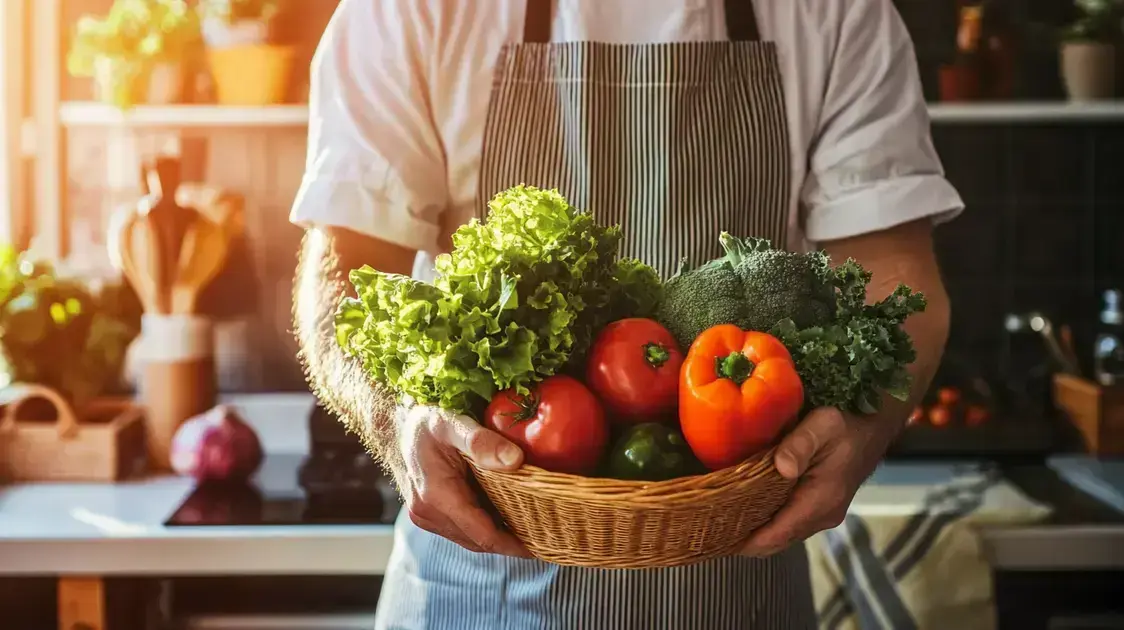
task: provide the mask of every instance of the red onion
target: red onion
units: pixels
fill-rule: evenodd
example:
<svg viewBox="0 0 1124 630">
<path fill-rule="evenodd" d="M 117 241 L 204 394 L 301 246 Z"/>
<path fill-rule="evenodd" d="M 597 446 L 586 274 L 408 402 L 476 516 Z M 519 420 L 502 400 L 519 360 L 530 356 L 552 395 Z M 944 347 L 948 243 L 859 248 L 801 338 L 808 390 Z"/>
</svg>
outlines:
<svg viewBox="0 0 1124 630">
<path fill-rule="evenodd" d="M 193 477 L 200 481 L 246 481 L 257 471 L 264 457 L 260 441 L 252 429 L 230 407 L 218 406 L 209 411 L 185 421 L 177 431 L 173 439 L 170 458 L 173 469 L 179 474 Z"/>
</svg>

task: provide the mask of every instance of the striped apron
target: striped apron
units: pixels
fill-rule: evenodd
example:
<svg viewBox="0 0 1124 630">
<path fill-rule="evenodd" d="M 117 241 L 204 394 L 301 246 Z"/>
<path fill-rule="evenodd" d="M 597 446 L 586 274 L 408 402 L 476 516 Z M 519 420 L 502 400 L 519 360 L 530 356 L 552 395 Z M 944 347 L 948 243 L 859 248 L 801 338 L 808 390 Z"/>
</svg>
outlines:
<svg viewBox="0 0 1124 630">
<path fill-rule="evenodd" d="M 729 42 L 616 45 L 586 42 L 550 43 L 550 0 L 529 0 L 523 43 L 505 46 L 497 63 L 485 131 L 480 180 L 481 204 L 496 192 L 521 183 L 558 188 L 574 206 L 591 211 L 600 222 L 623 227 L 622 255 L 642 258 L 667 277 L 683 256 L 699 263 L 720 255 L 719 231 L 768 238 L 784 246 L 789 213 L 790 157 L 781 79 L 775 46 L 759 40 L 752 3 L 747 0 L 725 0 Z M 403 512 L 380 598 L 376 627 L 380 630 L 749 630 L 802 630 L 816 627 L 805 549 L 800 544 L 769 559 L 726 558 L 682 568 L 647 570 L 605 570 L 557 566 L 539 561 L 473 553 L 414 526 Z"/>
</svg>

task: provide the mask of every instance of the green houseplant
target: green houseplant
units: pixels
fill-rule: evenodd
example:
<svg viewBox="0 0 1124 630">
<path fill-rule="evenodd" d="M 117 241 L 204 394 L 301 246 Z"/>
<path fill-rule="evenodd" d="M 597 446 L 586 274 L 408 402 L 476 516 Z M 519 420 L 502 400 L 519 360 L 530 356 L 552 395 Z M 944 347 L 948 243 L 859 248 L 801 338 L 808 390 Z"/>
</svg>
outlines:
<svg viewBox="0 0 1124 630">
<path fill-rule="evenodd" d="M 36 383 L 55 389 L 77 408 L 95 398 L 114 392 L 121 383 L 126 351 L 130 342 L 138 335 L 140 326 L 140 309 L 135 296 L 122 283 L 109 283 L 97 288 L 78 279 L 61 277 L 48 265 L 35 263 L 6 246 L 0 246 L 0 387 L 18 383 Z"/>
<path fill-rule="evenodd" d="M 105 16 L 85 16 L 78 21 L 67 59 L 68 70 L 73 76 L 93 77 L 98 98 L 124 109 L 143 102 L 158 104 L 179 101 L 183 90 L 184 64 L 200 46 L 200 27 L 198 14 L 183 0 L 116 0 Z"/>
<path fill-rule="evenodd" d="M 1116 47 L 1121 35 L 1121 20 L 1124 15 L 1124 8 L 1119 0 L 1075 0 L 1077 18 L 1063 31 L 1060 52 L 1060 62 L 1063 81 L 1071 100 L 1082 101 L 1111 98 L 1115 95 L 1115 60 L 1117 53 Z"/>
</svg>

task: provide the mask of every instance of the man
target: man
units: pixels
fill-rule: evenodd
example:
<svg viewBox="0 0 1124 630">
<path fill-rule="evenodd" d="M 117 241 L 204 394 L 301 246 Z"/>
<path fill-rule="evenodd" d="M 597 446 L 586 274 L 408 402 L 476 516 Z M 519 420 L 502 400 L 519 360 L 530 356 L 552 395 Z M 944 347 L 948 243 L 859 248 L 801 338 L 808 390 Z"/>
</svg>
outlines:
<svg viewBox="0 0 1124 630">
<path fill-rule="evenodd" d="M 367 263 L 380 270 L 431 278 L 433 256 L 448 247 L 450 231 L 478 214 L 492 194 L 520 182 L 560 190 L 574 205 L 624 229 L 623 254 L 643 258 L 666 276 L 682 255 L 700 261 L 718 256 L 718 231 L 763 237 L 792 248 L 823 247 L 837 260 L 853 256 L 873 272 L 871 298 L 883 297 L 900 281 L 926 293 L 930 308 L 907 323 L 918 349 L 915 393 L 921 395 L 938 363 L 948 329 L 948 305 L 932 250 L 931 227 L 963 207 L 932 147 L 910 39 L 889 0 L 389 0 L 342 0 L 313 61 L 309 161 L 291 219 L 309 228 L 298 274 L 296 325 L 312 384 L 393 472 L 405 501 L 379 607 L 379 629 L 661 628 L 790 630 L 815 627 L 803 539 L 840 522 L 854 494 L 904 422 L 909 404 L 889 404 L 877 418 L 847 418 L 834 409 L 815 410 L 786 438 L 775 460 L 781 474 L 801 481 L 787 506 L 749 541 L 742 555 L 684 568 L 635 572 L 564 568 L 528 559 L 522 545 L 492 522 L 470 491 L 458 450 L 486 467 L 509 470 L 521 464 L 519 449 L 469 419 L 421 407 L 382 413 L 372 384 L 333 342 L 331 320 L 349 270 Z"/>
</svg>

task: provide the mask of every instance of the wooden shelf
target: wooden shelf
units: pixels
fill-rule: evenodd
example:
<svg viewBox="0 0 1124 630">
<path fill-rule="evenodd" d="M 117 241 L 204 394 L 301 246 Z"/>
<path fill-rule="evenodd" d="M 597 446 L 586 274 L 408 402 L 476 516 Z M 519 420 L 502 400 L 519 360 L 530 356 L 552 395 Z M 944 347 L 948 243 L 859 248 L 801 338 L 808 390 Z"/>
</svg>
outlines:
<svg viewBox="0 0 1124 630">
<path fill-rule="evenodd" d="M 172 129 L 198 127 L 292 127 L 305 125 L 308 121 L 308 107 L 303 105 L 277 105 L 257 107 L 198 105 L 141 106 L 125 111 L 103 103 L 66 102 L 61 105 L 59 114 L 61 124 L 65 127 L 116 127 Z"/>
<path fill-rule="evenodd" d="M 103 103 L 68 102 L 60 106 L 60 122 L 65 127 L 121 127 L 170 129 L 200 127 L 298 127 L 308 123 L 308 107 L 303 105 L 282 105 L 258 107 L 242 107 L 207 105 L 140 106 L 124 112 Z M 1055 102 L 970 103 L 937 103 L 930 106 L 931 119 L 935 123 L 963 124 L 980 123 L 997 124 L 1074 123 L 1124 121 L 1124 100 L 1083 103 Z"/>
</svg>

